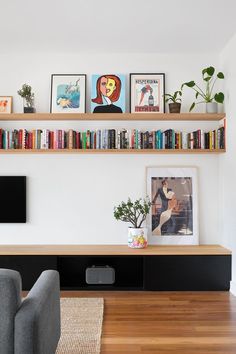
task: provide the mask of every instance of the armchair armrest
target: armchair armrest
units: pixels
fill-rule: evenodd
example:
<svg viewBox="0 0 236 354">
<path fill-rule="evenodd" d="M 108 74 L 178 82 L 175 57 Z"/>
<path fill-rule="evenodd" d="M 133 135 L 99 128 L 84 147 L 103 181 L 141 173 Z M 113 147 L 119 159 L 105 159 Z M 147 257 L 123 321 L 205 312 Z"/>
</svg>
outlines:
<svg viewBox="0 0 236 354">
<path fill-rule="evenodd" d="M 23 302 L 15 317 L 15 336 L 14 340 L 15 346 L 15 354 L 50 354 L 55 353 L 60 336 L 60 297 L 59 274 L 57 271 L 51 270 L 47 270 L 42 273 L 32 288 Z"/>
</svg>

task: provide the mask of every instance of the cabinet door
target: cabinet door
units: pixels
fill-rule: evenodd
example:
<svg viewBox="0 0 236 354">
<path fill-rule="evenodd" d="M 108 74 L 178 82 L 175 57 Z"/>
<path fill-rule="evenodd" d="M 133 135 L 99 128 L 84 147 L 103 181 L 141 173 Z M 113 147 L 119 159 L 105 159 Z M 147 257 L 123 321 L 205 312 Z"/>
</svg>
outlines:
<svg viewBox="0 0 236 354">
<path fill-rule="evenodd" d="M 57 256 L 0 256 L 0 268 L 5 268 L 14 270 L 18 271 L 21 275 L 22 279 L 22 290 L 30 290 L 39 276 L 40 276 L 41 272 L 45 270 L 50 269 L 57 270 Z"/>
<path fill-rule="evenodd" d="M 188 256 L 145 256 L 144 263 L 144 286 L 145 290 L 165 290 L 163 291 L 180 290 L 202 290 L 206 291 L 211 290 L 229 290 L 231 277 L 231 256 L 226 255 L 207 255 L 203 256 L 197 255 L 192 256 L 186 255 Z"/>
</svg>

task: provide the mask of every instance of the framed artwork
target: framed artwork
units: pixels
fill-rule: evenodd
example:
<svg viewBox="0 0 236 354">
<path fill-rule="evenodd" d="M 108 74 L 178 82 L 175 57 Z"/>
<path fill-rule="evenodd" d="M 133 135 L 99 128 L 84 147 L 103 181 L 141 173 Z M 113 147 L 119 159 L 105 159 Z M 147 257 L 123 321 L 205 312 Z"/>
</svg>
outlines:
<svg viewBox="0 0 236 354">
<path fill-rule="evenodd" d="M 86 95 L 86 74 L 52 74 L 51 79 L 51 96 L 50 113 L 85 113 Z"/>
<path fill-rule="evenodd" d="M 125 112 L 125 75 L 113 75 L 115 74 L 109 75 L 105 74 L 103 75 L 92 75 L 91 92 L 91 112 L 96 113 L 121 113 Z"/>
<path fill-rule="evenodd" d="M 197 167 L 148 167 L 146 172 L 147 180 L 147 192 L 150 198 L 152 205 L 149 220 L 149 226 L 151 233 L 149 243 L 153 244 L 176 245 L 195 245 L 199 243 L 198 226 L 198 204 L 197 181 Z"/>
<path fill-rule="evenodd" d="M 165 104 L 164 100 L 165 88 L 165 73 L 159 73 L 155 74 L 149 73 L 145 74 L 131 73 L 130 76 L 130 113 L 165 113 Z"/>
<path fill-rule="evenodd" d="M 0 113 L 3 114 L 1 113 L 5 113 L 7 114 L 12 113 L 12 107 L 13 97 L 11 96 L 0 96 Z"/>
</svg>

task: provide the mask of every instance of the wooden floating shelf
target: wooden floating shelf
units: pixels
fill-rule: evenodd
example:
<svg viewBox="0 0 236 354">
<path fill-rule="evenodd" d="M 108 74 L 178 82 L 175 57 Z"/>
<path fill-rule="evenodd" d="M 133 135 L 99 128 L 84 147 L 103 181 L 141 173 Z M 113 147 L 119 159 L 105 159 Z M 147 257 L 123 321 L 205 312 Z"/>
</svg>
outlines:
<svg viewBox="0 0 236 354">
<path fill-rule="evenodd" d="M 1 148 L 0 154 L 142 154 L 183 154 L 215 154 L 224 153 L 227 151 L 224 149 L 56 149 L 58 150 L 50 149 L 10 149 L 6 150 Z"/>
<path fill-rule="evenodd" d="M 219 245 L 186 245 L 177 246 L 151 245 L 144 249 L 134 249 L 130 248 L 126 245 L 80 245 L 76 244 L 72 245 L 47 245 L 1 245 L 0 251 L 0 255 L 64 255 L 128 255 L 132 256 L 143 255 L 230 255 L 231 251 Z"/>
<path fill-rule="evenodd" d="M 0 114 L 0 120 L 3 121 L 217 121 L 221 120 L 225 117 L 225 113 L 216 114 L 194 113 L 183 113 L 177 114 L 161 113 L 157 114 L 139 113 L 120 113 L 122 114 L 113 113 L 109 114 L 89 113 L 78 114 L 74 113 L 67 114 L 59 113 L 32 113 L 27 114 L 21 113 L 12 113 L 10 114 Z"/>
</svg>

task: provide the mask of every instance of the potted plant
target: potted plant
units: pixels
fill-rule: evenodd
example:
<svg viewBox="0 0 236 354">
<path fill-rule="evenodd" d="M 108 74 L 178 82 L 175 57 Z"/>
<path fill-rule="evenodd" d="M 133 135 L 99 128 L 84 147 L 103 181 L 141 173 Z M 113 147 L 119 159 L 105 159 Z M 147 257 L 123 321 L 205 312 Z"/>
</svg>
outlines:
<svg viewBox="0 0 236 354">
<path fill-rule="evenodd" d="M 150 210 L 151 204 L 149 198 L 143 199 L 139 199 L 133 202 L 129 197 L 126 203 L 122 201 L 121 204 L 114 208 L 114 216 L 116 220 L 120 220 L 126 222 L 128 222 L 133 226 L 128 228 L 128 246 L 132 248 L 143 248 L 147 247 L 147 228 L 142 226 L 143 222 L 145 221 Z"/>
<path fill-rule="evenodd" d="M 224 95 L 222 92 L 214 93 L 213 90 L 217 79 L 224 79 L 224 75 L 222 72 L 218 72 L 215 77 L 215 68 L 211 66 L 202 70 L 202 78 L 205 84 L 205 88 L 203 89 L 202 89 L 193 81 L 186 82 L 182 84 L 181 89 L 181 91 L 184 86 L 186 86 L 192 89 L 196 92 L 195 94 L 195 98 L 201 97 L 201 101 L 197 102 L 193 102 L 189 110 L 190 111 L 192 111 L 196 104 L 205 103 L 206 103 L 206 112 L 209 113 L 217 113 L 217 105 L 218 103 L 222 104 L 224 101 Z"/>
<path fill-rule="evenodd" d="M 34 103 L 34 93 L 32 92 L 32 88 L 30 85 L 24 84 L 23 84 L 21 89 L 16 92 L 23 98 L 24 113 L 33 113 L 35 112 Z"/>
<path fill-rule="evenodd" d="M 173 95 L 169 94 L 165 94 L 164 96 L 166 97 L 165 101 L 166 103 L 170 102 L 169 105 L 169 113 L 180 113 L 181 109 L 181 105 L 182 99 L 181 100 L 182 95 L 182 91 L 178 90 L 179 91 L 175 91 Z"/>
</svg>

